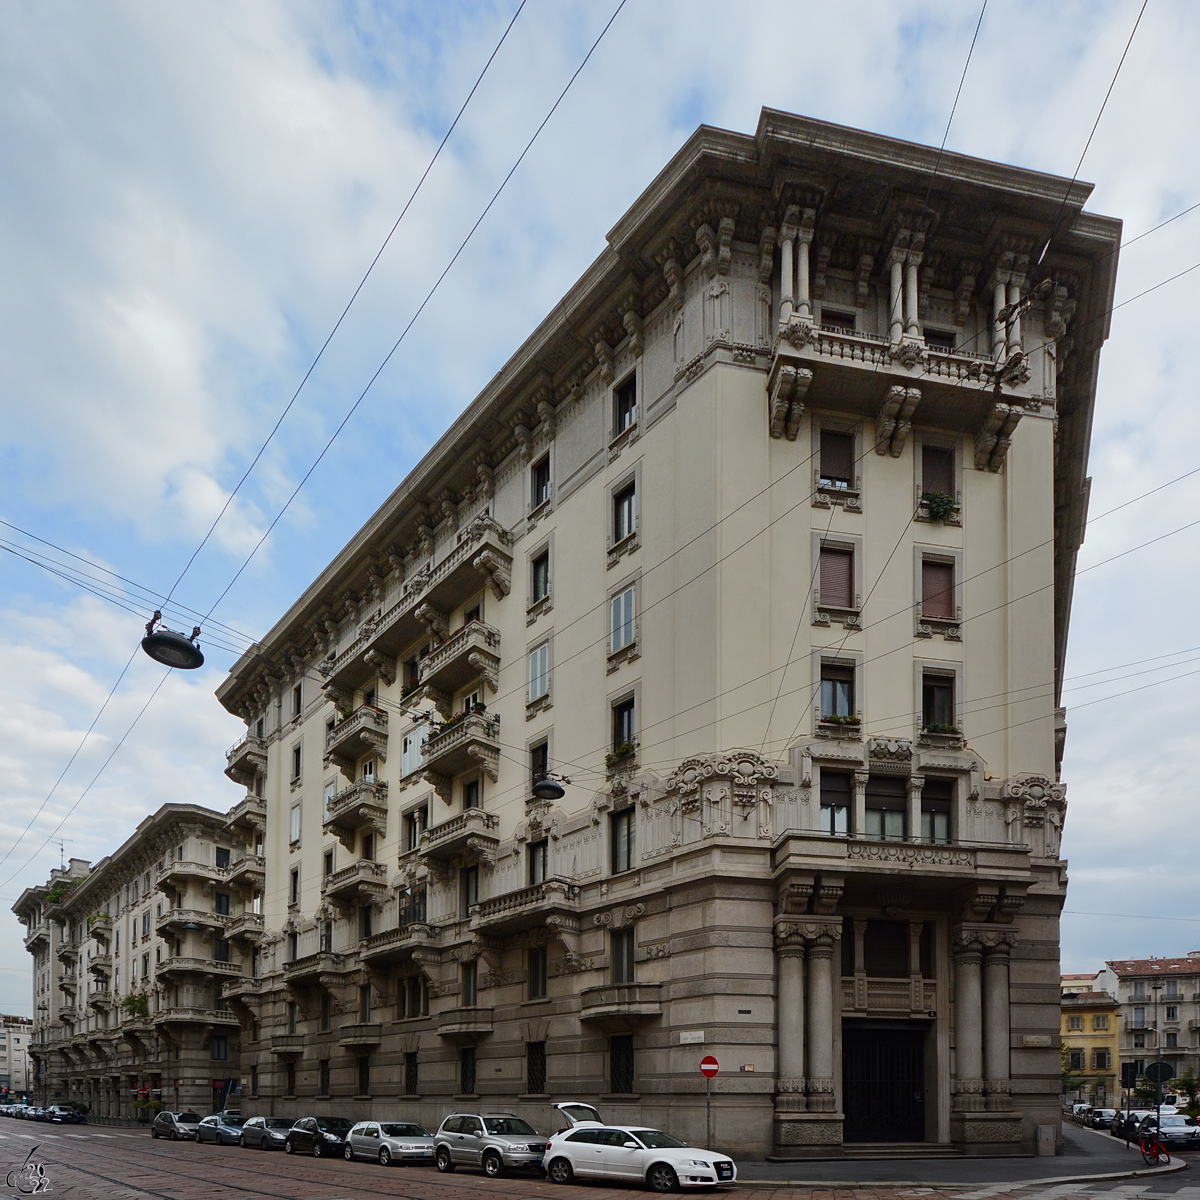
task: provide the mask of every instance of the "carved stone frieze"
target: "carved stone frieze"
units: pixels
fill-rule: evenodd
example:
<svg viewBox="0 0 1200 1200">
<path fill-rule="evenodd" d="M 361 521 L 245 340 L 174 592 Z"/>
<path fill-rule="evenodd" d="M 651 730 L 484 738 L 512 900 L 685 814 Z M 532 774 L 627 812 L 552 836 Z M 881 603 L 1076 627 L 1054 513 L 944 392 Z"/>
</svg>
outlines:
<svg viewBox="0 0 1200 1200">
<path fill-rule="evenodd" d="M 901 864 L 913 867 L 927 865 L 970 867 L 974 863 L 972 852 L 929 847 L 885 844 L 863 844 L 851 843 L 847 849 L 847 858 L 854 860 Z"/>
</svg>

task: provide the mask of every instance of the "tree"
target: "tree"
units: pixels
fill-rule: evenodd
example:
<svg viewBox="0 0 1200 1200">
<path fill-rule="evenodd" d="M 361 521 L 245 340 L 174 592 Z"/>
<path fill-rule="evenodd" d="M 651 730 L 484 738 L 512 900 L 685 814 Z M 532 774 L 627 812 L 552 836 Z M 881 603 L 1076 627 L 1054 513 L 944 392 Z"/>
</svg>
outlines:
<svg viewBox="0 0 1200 1200">
<path fill-rule="evenodd" d="M 1073 1090 L 1081 1086 L 1083 1079 L 1082 1073 L 1075 1071 L 1071 1066 L 1071 1048 L 1064 1043 L 1061 1047 L 1061 1081 L 1062 1093 L 1064 1097 Z"/>
<path fill-rule="evenodd" d="M 1200 1116 L 1200 1099 L 1198 1095 L 1200 1091 L 1200 1081 L 1190 1069 L 1172 1082 L 1177 1092 L 1186 1095 L 1188 1102 L 1185 1110 L 1188 1116 Z"/>
</svg>

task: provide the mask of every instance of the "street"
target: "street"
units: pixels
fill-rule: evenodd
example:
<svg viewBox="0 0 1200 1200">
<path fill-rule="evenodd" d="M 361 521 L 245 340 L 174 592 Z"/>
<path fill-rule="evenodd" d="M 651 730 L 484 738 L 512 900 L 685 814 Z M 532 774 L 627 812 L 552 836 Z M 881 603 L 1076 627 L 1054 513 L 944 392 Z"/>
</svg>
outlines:
<svg viewBox="0 0 1200 1200">
<path fill-rule="evenodd" d="M 230 1147 L 154 1141 L 142 1130 L 86 1128 L 77 1130 L 38 1127 L 14 1129 L 8 1121 L 0 1132 L 0 1153 L 8 1175 L 3 1197 L 32 1194 L 34 1173 L 20 1170 L 27 1159 L 44 1167 L 43 1192 L 73 1200 L 155 1197 L 171 1200 L 237 1200 L 242 1197 L 269 1197 L 285 1200 L 356 1200 L 360 1197 L 401 1197 L 405 1200 L 526 1200 L 557 1197 L 561 1200 L 605 1200 L 651 1194 L 635 1187 L 584 1183 L 560 1188 L 534 1176 L 515 1175 L 493 1181 L 468 1170 L 441 1176 L 432 1167 L 382 1168 L 372 1163 L 292 1157 L 279 1152 L 266 1154 Z M 735 1188 L 740 1195 L 759 1200 L 943 1200 L 1091 1200 L 1095 1197 L 1200 1200 L 1200 1190 L 1190 1169 L 1148 1179 L 1116 1179 L 1087 1184 L 963 1184 L 844 1187 L 774 1187 L 766 1181 Z M 1077 1164 L 1047 1159 L 1043 1179 L 1060 1178 Z M 980 1161 L 981 1175 L 1004 1178 L 1006 1165 L 1000 1160 Z M 920 1174 L 920 1162 L 892 1164 L 898 1176 Z"/>
</svg>

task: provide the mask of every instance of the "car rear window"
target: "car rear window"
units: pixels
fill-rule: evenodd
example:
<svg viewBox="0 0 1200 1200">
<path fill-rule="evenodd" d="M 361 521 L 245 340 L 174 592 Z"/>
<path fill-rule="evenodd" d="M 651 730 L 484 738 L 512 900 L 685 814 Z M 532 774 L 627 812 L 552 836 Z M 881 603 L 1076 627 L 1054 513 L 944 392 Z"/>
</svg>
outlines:
<svg viewBox="0 0 1200 1200">
<path fill-rule="evenodd" d="M 194 1113 L 178 1113 L 175 1119 L 181 1123 L 199 1123 L 200 1119 L 199 1115 Z"/>
<path fill-rule="evenodd" d="M 563 1113 L 575 1121 L 588 1121 L 600 1123 L 600 1118 L 598 1112 L 590 1106 L 579 1104 L 563 1104 L 558 1106 Z"/>
<path fill-rule="evenodd" d="M 536 1135 L 536 1131 L 522 1119 L 514 1117 L 486 1117 L 487 1132 L 492 1135 Z"/>
<path fill-rule="evenodd" d="M 420 1126 L 415 1124 L 395 1123 L 388 1123 L 381 1126 L 383 1134 L 390 1137 L 428 1137 L 429 1133 Z"/>
</svg>

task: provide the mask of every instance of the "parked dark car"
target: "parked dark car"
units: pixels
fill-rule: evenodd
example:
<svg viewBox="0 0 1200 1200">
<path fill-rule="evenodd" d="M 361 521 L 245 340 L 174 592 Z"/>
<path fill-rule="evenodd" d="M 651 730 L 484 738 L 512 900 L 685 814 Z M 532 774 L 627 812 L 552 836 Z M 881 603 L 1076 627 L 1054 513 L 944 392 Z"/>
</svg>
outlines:
<svg viewBox="0 0 1200 1200">
<path fill-rule="evenodd" d="M 235 1117 L 221 1114 L 215 1114 L 202 1119 L 196 1127 L 196 1142 L 211 1142 L 216 1145 L 234 1145 L 239 1144 L 244 1119 L 239 1116 Z"/>
<path fill-rule="evenodd" d="M 346 1137 L 353 1123 L 345 1118 L 331 1117 L 305 1117 L 297 1120 L 285 1137 L 284 1149 L 288 1153 L 310 1153 L 315 1157 L 343 1157 Z"/>
<path fill-rule="evenodd" d="M 48 1119 L 51 1123 L 74 1124 L 82 1124 L 87 1122 L 83 1113 L 70 1106 L 56 1105 L 50 1107 L 48 1111 L 49 1115 Z"/>
<path fill-rule="evenodd" d="M 283 1118 L 259 1116 L 248 1118 L 242 1126 L 240 1143 L 243 1148 L 255 1148 L 264 1150 L 283 1149 L 287 1133 L 292 1129 L 294 1122 L 289 1118 Z"/>
<path fill-rule="evenodd" d="M 1169 1149 L 1200 1149 L 1200 1129 L 1192 1119 L 1181 1114 L 1163 1112 L 1159 1140 Z M 1148 1116 L 1141 1122 L 1138 1132 L 1138 1138 L 1144 1137 L 1154 1132 L 1158 1124 L 1157 1116 Z"/>
<path fill-rule="evenodd" d="M 1146 1110 L 1133 1110 L 1119 1113 L 1112 1129 L 1114 1135 L 1128 1141 L 1136 1141 L 1138 1136 L 1138 1129 L 1141 1123 L 1146 1117 L 1152 1114 Z"/>
<path fill-rule="evenodd" d="M 190 1111 L 174 1112 L 165 1110 L 158 1113 L 150 1127 L 151 1138 L 167 1137 L 171 1140 L 194 1140 L 200 1119 L 198 1114 Z"/>
<path fill-rule="evenodd" d="M 1093 1110 L 1089 1115 L 1088 1121 L 1091 1127 L 1097 1129 L 1109 1129 L 1113 1118 L 1116 1116 L 1117 1110 L 1109 1108 L 1099 1108 Z"/>
</svg>

